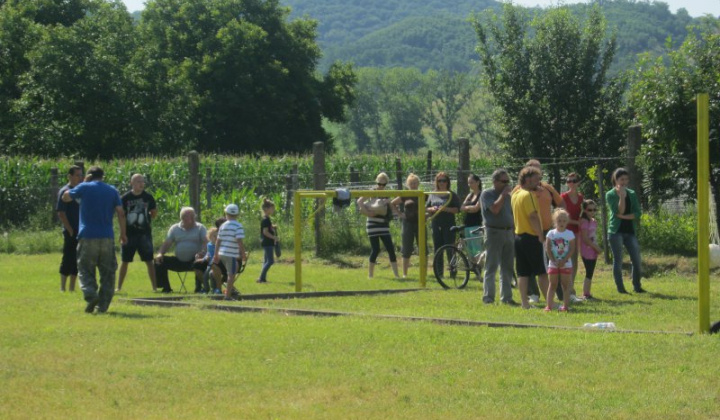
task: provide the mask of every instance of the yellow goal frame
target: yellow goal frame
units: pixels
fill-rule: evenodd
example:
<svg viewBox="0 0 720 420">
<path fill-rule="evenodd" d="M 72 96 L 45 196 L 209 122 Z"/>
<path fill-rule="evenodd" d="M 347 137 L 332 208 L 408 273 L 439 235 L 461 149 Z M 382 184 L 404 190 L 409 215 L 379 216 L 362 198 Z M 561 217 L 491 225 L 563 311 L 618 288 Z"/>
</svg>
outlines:
<svg viewBox="0 0 720 420">
<path fill-rule="evenodd" d="M 449 195 L 450 191 L 434 191 L 430 193 L 419 190 L 350 190 L 350 196 L 352 200 L 361 197 L 383 197 L 387 198 L 396 197 L 418 197 L 418 227 L 419 266 L 420 270 L 419 283 L 421 288 L 426 288 L 427 266 L 426 241 L 426 231 L 424 227 L 429 219 L 422 210 L 426 205 L 426 196 L 431 194 L 436 195 Z M 294 226 L 294 249 L 295 271 L 295 292 L 302 292 L 302 259 L 301 255 L 302 247 L 302 216 L 301 199 L 325 199 L 337 197 L 337 191 L 295 191 L 294 196 L 293 220 Z M 441 209 L 445 207 L 451 200 L 447 200 Z"/>
</svg>

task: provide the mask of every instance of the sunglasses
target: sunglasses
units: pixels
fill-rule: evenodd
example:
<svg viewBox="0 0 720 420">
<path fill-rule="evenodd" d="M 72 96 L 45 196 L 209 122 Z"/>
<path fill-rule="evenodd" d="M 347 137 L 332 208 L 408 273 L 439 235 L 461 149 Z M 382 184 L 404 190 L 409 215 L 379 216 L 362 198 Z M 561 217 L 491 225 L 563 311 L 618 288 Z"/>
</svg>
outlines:
<svg viewBox="0 0 720 420">
<path fill-rule="evenodd" d="M 377 183 L 377 186 L 385 187 L 387 184 L 385 183 Z"/>
<path fill-rule="evenodd" d="M 570 183 L 577 183 L 580 181 L 576 179 L 569 179 L 565 182 Z"/>
<path fill-rule="evenodd" d="M 510 180 L 499 180 L 496 182 L 499 182 L 503 184 L 509 184 Z"/>
<path fill-rule="evenodd" d="M 586 212 L 594 212 L 597 210 L 594 208 L 589 208 L 584 211 Z"/>
</svg>

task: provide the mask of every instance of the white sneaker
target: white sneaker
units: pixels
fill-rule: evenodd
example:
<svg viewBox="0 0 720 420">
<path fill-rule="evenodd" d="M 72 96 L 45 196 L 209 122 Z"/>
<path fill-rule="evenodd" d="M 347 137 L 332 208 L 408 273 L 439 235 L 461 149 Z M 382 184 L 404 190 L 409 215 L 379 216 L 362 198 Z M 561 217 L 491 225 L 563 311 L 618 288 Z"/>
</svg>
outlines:
<svg viewBox="0 0 720 420">
<path fill-rule="evenodd" d="M 537 295 L 530 295 L 528 298 L 529 302 L 532 303 L 538 303 L 539 301 L 539 296 Z"/>
<path fill-rule="evenodd" d="M 580 298 L 575 295 L 571 295 L 570 297 L 570 301 L 573 303 L 583 302 L 585 300 L 582 298 Z"/>
</svg>

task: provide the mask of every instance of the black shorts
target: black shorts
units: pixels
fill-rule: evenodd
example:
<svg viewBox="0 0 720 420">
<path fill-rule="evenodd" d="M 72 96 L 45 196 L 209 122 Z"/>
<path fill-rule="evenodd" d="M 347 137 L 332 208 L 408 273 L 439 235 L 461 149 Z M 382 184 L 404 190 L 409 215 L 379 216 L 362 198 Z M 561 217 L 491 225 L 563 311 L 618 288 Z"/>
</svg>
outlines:
<svg viewBox="0 0 720 420">
<path fill-rule="evenodd" d="M 143 235 L 138 235 L 128 236 L 128 240 L 127 244 L 121 246 L 121 258 L 122 262 L 132 262 L 136 251 L 140 257 L 141 261 L 149 261 L 153 260 L 153 251 L 152 236 L 148 233 Z"/>
<path fill-rule="evenodd" d="M 546 268 L 544 262 L 544 245 L 539 241 L 537 236 L 527 234 L 523 234 L 515 237 L 516 269 L 516 273 L 518 277 L 530 277 L 530 276 L 546 274 Z"/>
</svg>

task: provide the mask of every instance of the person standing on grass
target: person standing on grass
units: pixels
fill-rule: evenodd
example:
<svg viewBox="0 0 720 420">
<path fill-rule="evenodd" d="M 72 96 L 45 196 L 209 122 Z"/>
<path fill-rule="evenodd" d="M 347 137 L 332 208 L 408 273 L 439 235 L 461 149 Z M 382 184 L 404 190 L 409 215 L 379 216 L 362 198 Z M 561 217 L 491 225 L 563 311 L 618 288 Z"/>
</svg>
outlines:
<svg viewBox="0 0 720 420">
<path fill-rule="evenodd" d="M 236 204 L 231 204 L 225 207 L 226 222 L 222 224 L 219 230 L 216 245 L 216 253 L 213 259 L 214 264 L 222 261 L 227 270 L 227 285 L 225 293 L 225 300 L 235 300 L 232 295 L 234 288 L 235 277 L 238 272 L 241 259 L 242 263 L 248 261 L 243 242 L 244 236 L 244 227 L 236 220 L 240 210 Z"/>
<path fill-rule="evenodd" d="M 120 241 L 124 246 L 127 242 L 125 216 L 118 191 L 113 187 L 103 182 L 104 172 L 99 166 L 92 166 L 88 172 L 91 177 L 90 181 L 79 184 L 75 187 L 63 193 L 62 200 L 68 203 L 74 199 L 81 199 L 79 219 L 78 244 L 78 270 L 81 287 L 86 303 L 85 313 L 93 313 L 97 307 L 99 313 L 107 312 L 114 294 L 115 278 L 117 263 L 114 246 L 113 213 L 117 214 L 120 230 Z M 100 275 L 100 285 L 99 289 L 96 277 L 96 268 Z"/>
<path fill-rule="evenodd" d="M 391 206 L 393 213 L 402 221 L 401 246 L 403 279 L 407 277 L 411 256 L 416 242 L 419 250 L 419 232 L 418 219 L 419 197 L 397 197 L 391 201 Z M 418 190 L 420 185 L 420 180 L 418 176 L 412 173 L 407 178 L 405 184 L 408 190 Z M 402 203 L 402 211 L 400 206 Z"/>
<path fill-rule="evenodd" d="M 514 244 L 514 223 L 511 202 L 511 191 L 509 174 L 503 169 L 497 169 L 492 175 L 493 187 L 483 191 L 480 197 L 480 201 L 482 208 L 482 217 L 485 223 L 485 247 L 486 251 L 485 270 L 483 285 L 483 302 L 487 304 L 493 303 L 495 298 L 495 278 L 496 272 L 500 267 L 500 298 L 503 303 L 511 305 L 516 305 L 512 298 L 512 288 L 511 283 L 513 276 L 513 266 L 515 253 Z"/>
<path fill-rule="evenodd" d="M 583 263 L 586 271 L 586 275 L 583 284 L 583 297 L 587 300 L 593 299 L 591 292 L 591 285 L 598 256 L 602 254 L 602 250 L 597 243 L 596 238 L 597 223 L 595 217 L 597 206 L 593 200 L 588 199 L 583 201 L 580 223 L 580 250 Z"/>
<path fill-rule="evenodd" d="M 482 184 L 479 176 L 475 174 L 471 174 L 468 178 L 468 184 L 470 191 L 460 208 L 460 211 L 464 213 L 464 224 L 466 228 L 473 228 L 481 226 L 483 221 L 482 216 L 480 197 L 481 193 Z"/>
<path fill-rule="evenodd" d="M 632 280 L 633 288 L 636 293 L 646 293 L 641 284 L 641 262 L 640 249 L 637 235 L 640 225 L 641 209 L 637 195 L 633 190 L 627 188 L 629 181 L 629 172 L 624 168 L 619 168 L 614 171 L 611 179 L 614 187 L 606 193 L 606 201 L 609 212 L 608 231 L 610 245 L 613 257 L 613 276 L 619 293 L 628 294 L 623 282 L 622 273 L 623 245 L 629 251 L 632 266 Z"/>
<path fill-rule="evenodd" d="M 564 202 L 562 198 L 555 188 L 542 180 L 543 176 L 541 163 L 535 159 L 531 159 L 526 162 L 526 166 L 533 167 L 540 171 L 540 179 L 534 191 L 533 192 L 539 207 L 538 212 L 542 229 L 545 235 L 552 228 L 552 206 L 559 207 L 564 207 Z M 528 281 L 528 290 L 530 302 L 535 303 L 539 301 L 540 290 L 534 276 L 531 276 Z M 561 290 L 558 287 L 558 295 L 560 298 Z M 547 266 L 547 260 L 543 259 L 546 266 Z M 518 185 L 515 190 L 520 189 Z"/>
<path fill-rule="evenodd" d="M 380 250 L 380 241 L 382 241 L 388 253 L 390 262 L 395 278 L 399 277 L 395 250 L 390 232 L 390 223 L 393 213 L 390 207 L 390 200 L 385 197 L 377 197 L 369 199 L 364 197 L 359 197 L 357 203 L 363 214 L 367 216 L 366 231 L 370 241 L 371 249 L 371 253 L 369 259 L 368 274 L 368 278 L 373 278 L 376 263 Z M 383 191 L 389 182 L 389 177 L 383 172 L 376 177 L 377 190 Z"/>
<path fill-rule="evenodd" d="M 515 230 L 516 271 L 518 276 L 518 288 L 520 292 L 522 306 L 525 310 L 531 308 L 528 296 L 528 282 L 531 276 L 538 276 L 542 293 L 547 291 L 548 281 L 544 259 L 544 251 L 545 235 L 540 220 L 538 203 L 534 193 L 537 188 L 541 178 L 541 171 L 532 166 L 527 166 L 520 171 L 518 184 L 522 187 L 514 191 L 511 200 Z"/>
<path fill-rule="evenodd" d="M 153 259 L 154 252 L 152 239 L 151 222 L 157 215 L 156 201 L 153 196 L 145 191 L 145 177 L 140 174 L 134 174 L 131 178 L 131 190 L 121 197 L 123 208 L 126 216 L 127 226 L 128 243 L 121 247 L 121 264 L 116 292 L 120 292 L 122 288 L 129 264 L 133 261 L 136 251 L 141 260 L 145 262 L 153 291 L 157 291 L 155 271 Z"/>
<path fill-rule="evenodd" d="M 459 212 L 461 205 L 460 200 L 456 193 L 450 190 L 450 176 L 445 172 L 439 172 L 435 178 L 435 191 L 440 192 L 448 192 L 451 194 L 431 194 L 426 203 L 426 210 L 433 217 L 431 221 L 432 234 L 434 250 L 436 251 L 444 245 L 454 244 L 456 236 L 454 231 L 450 229 L 455 226 L 455 215 Z M 444 261 L 440 258 L 441 267 L 433 267 L 439 272 L 444 272 Z M 447 261 L 451 259 L 451 251 L 447 250 Z M 449 276 L 453 276 L 457 273 L 451 272 Z M 448 203 L 444 208 L 442 206 Z"/>
<path fill-rule="evenodd" d="M 257 280 L 258 283 L 267 283 L 267 272 L 274 263 L 274 258 L 275 246 L 279 243 L 279 239 L 276 226 L 272 224 L 270 217 L 274 214 L 275 208 L 275 204 L 266 198 L 264 198 L 261 207 L 263 215 L 261 222 L 261 243 L 264 253 L 264 260 L 260 276 Z"/>
<path fill-rule="evenodd" d="M 570 218 L 567 227 L 578 239 L 579 235 L 579 230 L 581 209 L 584 198 L 582 194 L 578 191 L 579 181 L 579 176 L 574 172 L 567 175 L 566 180 L 568 190 L 560 195 L 563 200 L 565 208 Z M 575 288 L 575 280 L 578 269 L 578 257 L 580 251 L 576 250 L 572 254 L 572 262 L 573 268 L 570 283 L 570 289 L 571 293 L 570 300 L 572 303 L 582 301 L 577 295 Z M 576 241 L 579 245 L 580 241 Z"/>
<path fill-rule="evenodd" d="M 73 200 L 69 202 L 65 202 L 62 198 L 65 192 L 73 188 L 83 181 L 83 176 L 82 169 L 78 166 L 73 165 L 69 169 L 67 175 L 68 183 L 59 190 L 57 198 L 56 209 L 57 215 L 63 226 L 63 254 L 59 270 L 60 278 L 61 291 L 65 293 L 68 276 L 69 278 L 69 291 L 74 292 L 78 272 L 77 261 L 77 250 L 78 241 L 77 237 L 79 228 L 79 216 L 80 208 L 77 200 Z"/>
<path fill-rule="evenodd" d="M 162 293 L 172 293 L 173 289 L 169 285 L 168 270 L 179 272 L 193 271 L 197 282 L 201 283 L 202 273 L 206 265 L 203 265 L 202 260 L 206 252 L 206 239 L 207 233 L 206 228 L 195 220 L 195 210 L 191 207 L 183 207 L 180 211 L 180 222 L 173 225 L 169 228 L 166 239 L 160 247 L 155 258 L 155 268 L 157 287 L 162 288 Z M 165 256 L 166 252 L 174 245 L 175 251 L 175 256 Z"/>
<path fill-rule="evenodd" d="M 545 250 L 548 260 L 548 270 L 549 284 L 547 292 L 547 304 L 544 311 L 548 312 L 553 309 L 553 304 L 554 292 L 560 283 L 563 290 L 563 305 L 559 308 L 560 312 L 567 312 L 569 309 L 570 297 L 570 281 L 572 273 L 572 255 L 576 250 L 576 242 L 574 233 L 567 228 L 570 218 L 567 212 L 563 209 L 556 209 L 553 214 L 553 220 L 555 228 L 549 231 L 546 237 L 545 246 Z"/>
</svg>

